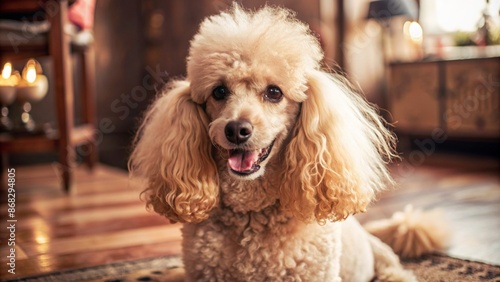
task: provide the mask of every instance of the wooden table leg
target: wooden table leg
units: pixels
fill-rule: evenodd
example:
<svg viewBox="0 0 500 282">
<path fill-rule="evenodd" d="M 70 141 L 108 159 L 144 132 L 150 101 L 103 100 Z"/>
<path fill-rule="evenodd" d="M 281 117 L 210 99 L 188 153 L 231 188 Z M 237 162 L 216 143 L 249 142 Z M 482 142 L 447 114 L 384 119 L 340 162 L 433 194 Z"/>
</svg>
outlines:
<svg viewBox="0 0 500 282">
<path fill-rule="evenodd" d="M 69 191 L 72 184 L 72 169 L 74 165 L 73 153 L 75 148 L 71 143 L 71 130 L 73 126 L 73 96 L 73 85 L 70 50 L 70 37 L 64 33 L 64 26 L 67 20 L 68 0 L 54 1 L 59 9 L 58 13 L 49 17 L 51 22 L 49 51 L 53 62 L 54 72 L 54 81 L 55 96 L 59 134 L 59 159 L 62 176 L 62 180 L 65 191 Z"/>
</svg>

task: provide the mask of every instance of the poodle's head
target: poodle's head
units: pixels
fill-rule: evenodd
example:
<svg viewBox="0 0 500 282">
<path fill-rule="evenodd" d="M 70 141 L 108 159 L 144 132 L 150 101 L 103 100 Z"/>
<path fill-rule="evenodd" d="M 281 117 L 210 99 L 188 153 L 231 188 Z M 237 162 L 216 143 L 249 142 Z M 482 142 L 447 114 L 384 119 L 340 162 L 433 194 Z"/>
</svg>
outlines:
<svg viewBox="0 0 500 282">
<path fill-rule="evenodd" d="M 199 32 L 192 41 L 187 64 L 187 79 L 191 84 L 191 96 L 194 102 L 203 105 L 210 121 L 209 128 L 209 137 L 218 150 L 218 154 L 227 161 L 227 169 L 233 178 L 253 180 L 263 175 L 268 161 L 275 157 L 296 121 L 301 104 L 306 98 L 307 82 L 307 73 L 318 68 L 322 53 L 316 38 L 311 34 L 307 26 L 295 20 L 292 13 L 287 10 L 267 7 L 255 13 L 248 12 L 235 5 L 231 11 L 206 19 L 201 25 Z"/>
<path fill-rule="evenodd" d="M 174 81 L 149 110 L 137 136 L 130 164 L 131 171 L 147 179 L 146 195 L 148 203 L 156 211 L 174 221 L 197 222 L 206 219 L 212 210 L 220 204 L 220 181 L 250 182 L 262 178 L 276 178 L 273 194 L 278 196 L 280 208 L 304 220 L 338 220 L 365 209 L 377 190 L 381 189 L 391 179 L 384 164 L 392 157 L 393 138 L 373 108 L 350 88 L 344 78 L 321 71 L 322 52 L 317 39 L 306 25 L 296 20 L 292 12 L 284 9 L 267 7 L 254 12 L 246 11 L 236 4 L 229 11 L 207 18 L 192 41 L 187 62 L 187 78 L 183 81 Z M 231 180 L 219 177 L 221 173 L 229 175 Z M 265 169 L 272 165 L 272 173 Z"/>
</svg>

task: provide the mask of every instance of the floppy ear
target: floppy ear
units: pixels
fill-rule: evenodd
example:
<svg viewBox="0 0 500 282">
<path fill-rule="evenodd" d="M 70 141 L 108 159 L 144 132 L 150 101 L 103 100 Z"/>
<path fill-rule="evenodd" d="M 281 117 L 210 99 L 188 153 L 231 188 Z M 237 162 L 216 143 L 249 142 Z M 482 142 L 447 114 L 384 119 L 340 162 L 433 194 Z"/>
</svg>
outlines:
<svg viewBox="0 0 500 282">
<path fill-rule="evenodd" d="M 352 91 L 345 79 L 317 70 L 308 73 L 308 83 L 307 98 L 302 104 L 301 112 L 291 140 L 286 149 L 285 156 L 285 166 L 280 200 L 284 209 L 307 221 L 316 219 L 320 222 L 327 220 L 341 220 L 352 214 L 364 211 L 374 196 L 375 191 L 385 188 L 386 183 L 393 181 L 386 168 L 386 162 L 393 157 L 394 137 L 387 129 L 375 110 L 361 97 Z"/>
<path fill-rule="evenodd" d="M 147 188 L 140 194 L 146 198 L 148 208 L 152 207 L 155 212 L 165 216 L 173 222 L 198 222 L 207 218 L 210 211 L 218 203 L 218 176 L 216 166 L 211 154 L 212 145 L 208 135 L 208 119 L 201 106 L 192 101 L 190 95 L 190 87 L 188 81 L 176 81 L 171 84 L 169 89 L 160 95 L 148 111 L 140 127 L 134 142 L 135 146 L 129 162 L 129 167 L 133 175 L 145 178 Z"/>
</svg>

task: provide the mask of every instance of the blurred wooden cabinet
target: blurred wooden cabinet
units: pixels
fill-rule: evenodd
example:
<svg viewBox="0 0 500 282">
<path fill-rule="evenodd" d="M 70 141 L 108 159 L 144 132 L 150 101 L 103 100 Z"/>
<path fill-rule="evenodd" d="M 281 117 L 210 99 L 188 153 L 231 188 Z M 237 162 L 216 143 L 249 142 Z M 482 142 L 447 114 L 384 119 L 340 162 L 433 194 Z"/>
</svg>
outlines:
<svg viewBox="0 0 500 282">
<path fill-rule="evenodd" d="M 448 136 L 462 138 L 500 138 L 500 57 L 485 58 L 407 63 L 391 63 L 390 68 L 389 105 L 392 116 L 392 121 L 395 125 L 397 131 L 405 134 L 430 135 L 434 130 L 439 128 L 445 131 Z"/>
</svg>

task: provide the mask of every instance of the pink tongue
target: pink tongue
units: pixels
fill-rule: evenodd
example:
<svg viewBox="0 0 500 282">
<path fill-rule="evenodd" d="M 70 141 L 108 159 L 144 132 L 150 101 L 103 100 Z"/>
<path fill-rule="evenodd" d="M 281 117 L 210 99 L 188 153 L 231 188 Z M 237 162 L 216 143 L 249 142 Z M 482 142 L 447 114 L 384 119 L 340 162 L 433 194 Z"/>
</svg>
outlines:
<svg viewBox="0 0 500 282">
<path fill-rule="evenodd" d="M 228 163 L 231 169 L 235 171 L 241 172 L 250 170 L 258 159 L 257 149 L 252 151 L 241 151 L 231 152 L 231 154 L 228 160 Z"/>
</svg>

